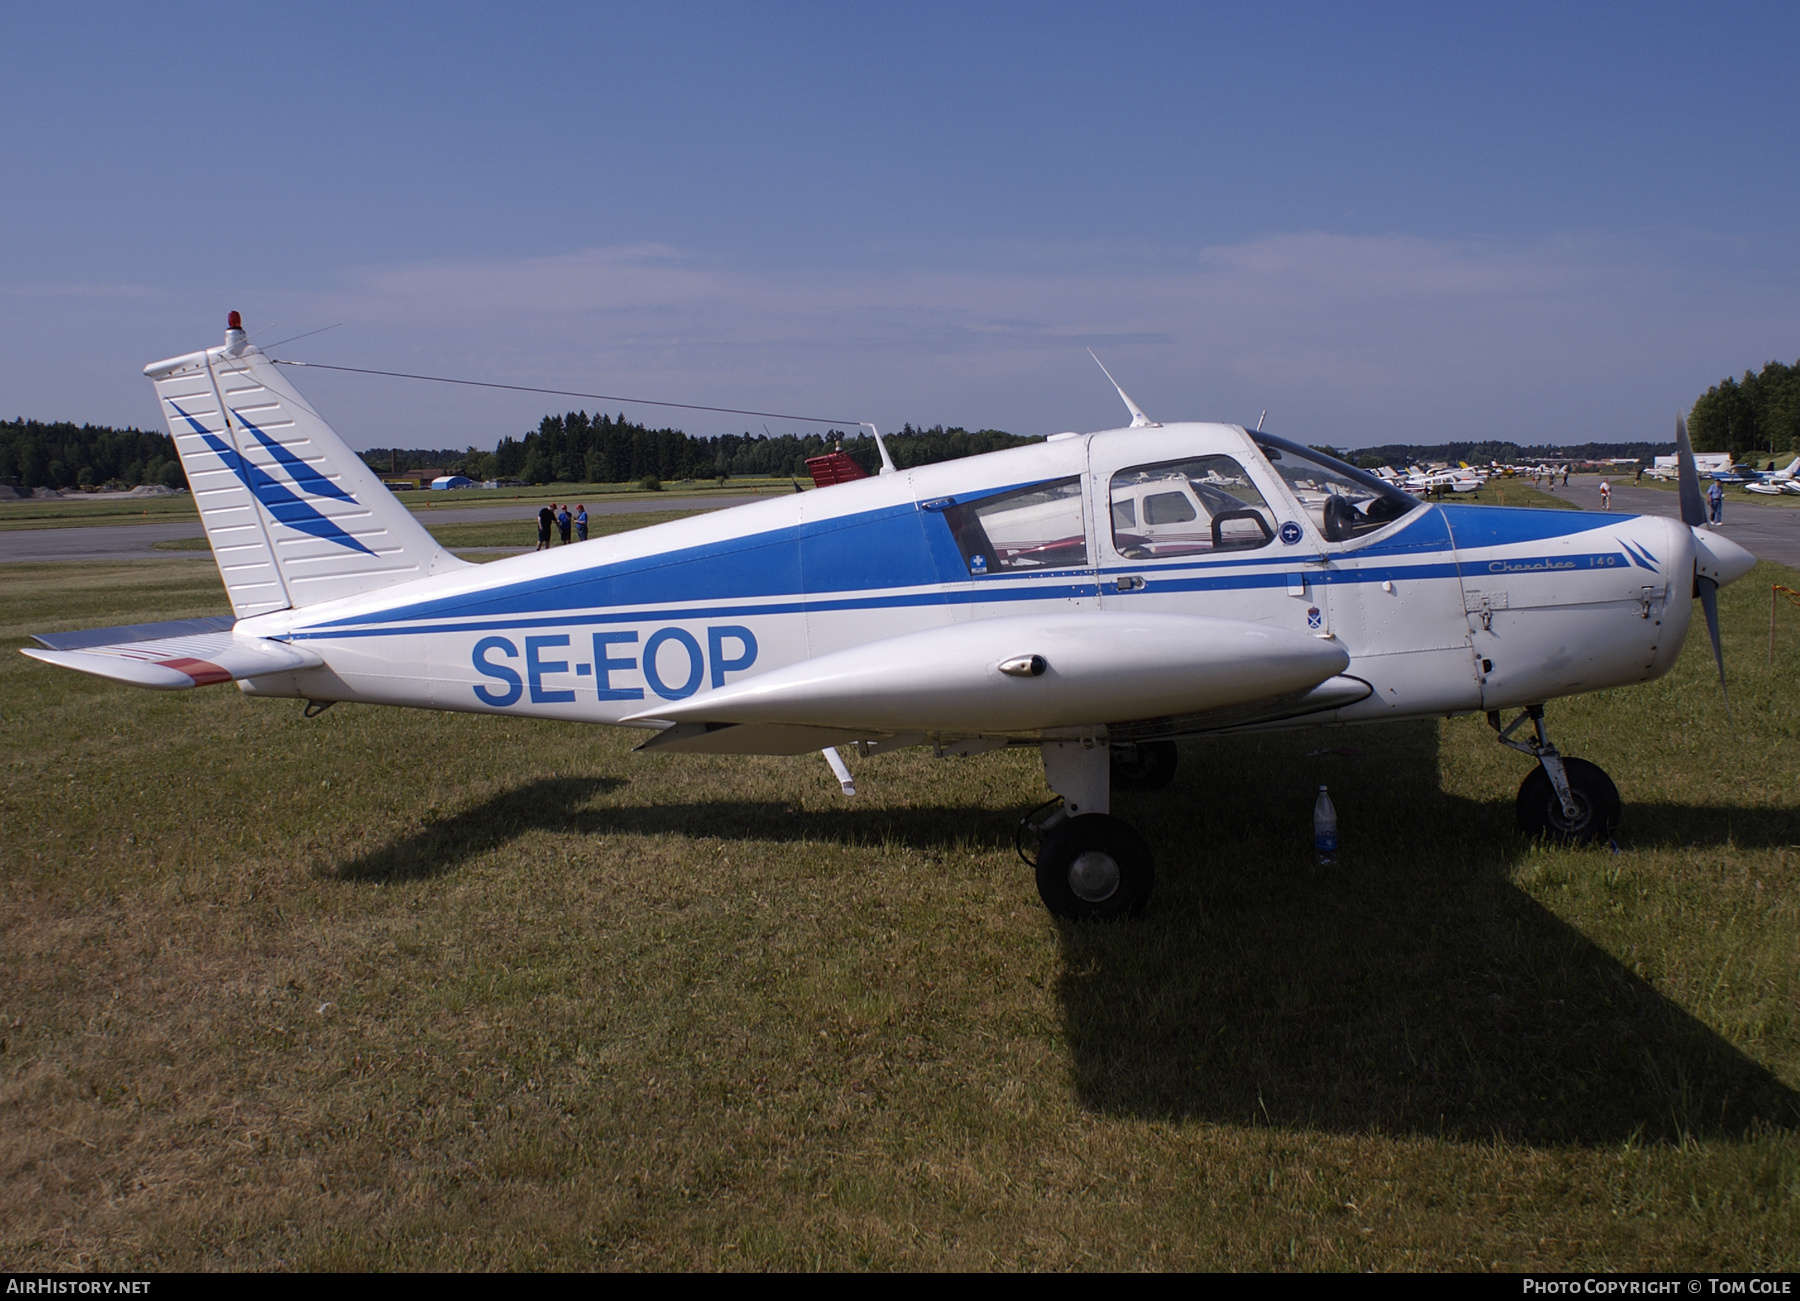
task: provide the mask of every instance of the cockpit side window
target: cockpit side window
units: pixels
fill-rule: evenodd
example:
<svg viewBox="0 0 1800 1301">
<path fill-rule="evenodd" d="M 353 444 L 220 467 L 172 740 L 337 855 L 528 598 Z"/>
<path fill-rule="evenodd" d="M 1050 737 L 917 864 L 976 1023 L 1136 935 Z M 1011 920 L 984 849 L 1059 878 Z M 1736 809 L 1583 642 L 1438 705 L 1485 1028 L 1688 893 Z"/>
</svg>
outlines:
<svg viewBox="0 0 1800 1301">
<path fill-rule="evenodd" d="M 1001 571 L 1020 571 L 1081 567 L 1087 564 L 1087 545 L 1080 478 L 1073 477 L 952 506 L 943 512 L 972 576 Z"/>
<path fill-rule="evenodd" d="M 1267 545 L 1274 538 L 1274 515 L 1237 460 L 1220 454 L 1129 467 L 1114 474 L 1109 484 L 1114 549 L 1126 559 L 1147 559 L 1206 552 L 1255 549 Z"/>
<path fill-rule="evenodd" d="M 1415 498 L 1382 480 L 1323 453 L 1288 440 L 1264 434 L 1251 435 L 1327 542 L 1347 542 L 1377 531 L 1420 505 Z"/>
</svg>

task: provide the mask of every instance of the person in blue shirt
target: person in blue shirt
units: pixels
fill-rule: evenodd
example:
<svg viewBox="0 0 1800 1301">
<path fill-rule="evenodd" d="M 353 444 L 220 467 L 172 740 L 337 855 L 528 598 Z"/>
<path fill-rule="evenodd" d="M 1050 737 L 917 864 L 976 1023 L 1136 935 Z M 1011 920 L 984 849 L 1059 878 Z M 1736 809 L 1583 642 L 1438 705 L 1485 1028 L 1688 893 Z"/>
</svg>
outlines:
<svg viewBox="0 0 1800 1301">
<path fill-rule="evenodd" d="M 568 545 L 571 540 L 571 527 L 572 519 L 566 503 L 558 508 L 556 520 L 562 545 Z"/>
<path fill-rule="evenodd" d="M 588 540 L 588 518 L 584 504 L 577 504 L 574 519 L 576 538 L 577 542 L 584 542 Z"/>
<path fill-rule="evenodd" d="M 1710 505 L 1710 522 L 1715 525 L 1722 524 L 1722 507 L 1724 495 L 1722 485 L 1715 479 L 1708 490 L 1708 497 Z"/>
</svg>

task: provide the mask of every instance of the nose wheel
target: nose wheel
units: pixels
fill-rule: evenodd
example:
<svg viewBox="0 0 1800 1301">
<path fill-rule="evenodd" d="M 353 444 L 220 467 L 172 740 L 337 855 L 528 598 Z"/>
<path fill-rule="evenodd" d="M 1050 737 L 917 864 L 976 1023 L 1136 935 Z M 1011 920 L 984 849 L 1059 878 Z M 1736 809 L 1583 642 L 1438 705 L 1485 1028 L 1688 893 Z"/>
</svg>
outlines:
<svg viewBox="0 0 1800 1301">
<path fill-rule="evenodd" d="M 1610 840 L 1622 813 L 1622 802 L 1612 779 L 1597 765 L 1579 758 L 1561 759 L 1574 811 L 1573 816 L 1566 810 L 1545 768 L 1541 765 L 1526 776 L 1517 794 L 1516 811 L 1519 827 L 1529 837 L 1543 836 L 1579 844 Z"/>
<path fill-rule="evenodd" d="M 1546 736 L 1542 705 L 1528 706 L 1511 724 L 1502 729 L 1498 711 L 1490 711 L 1487 718 L 1502 744 L 1538 759 L 1538 764 L 1520 785 L 1515 807 L 1519 828 L 1529 837 L 1544 837 L 1579 844 L 1610 840 L 1621 818 L 1622 802 L 1613 780 L 1597 765 L 1582 759 L 1562 756 Z M 1528 719 L 1535 726 L 1524 740 L 1513 740 L 1513 735 Z"/>
</svg>

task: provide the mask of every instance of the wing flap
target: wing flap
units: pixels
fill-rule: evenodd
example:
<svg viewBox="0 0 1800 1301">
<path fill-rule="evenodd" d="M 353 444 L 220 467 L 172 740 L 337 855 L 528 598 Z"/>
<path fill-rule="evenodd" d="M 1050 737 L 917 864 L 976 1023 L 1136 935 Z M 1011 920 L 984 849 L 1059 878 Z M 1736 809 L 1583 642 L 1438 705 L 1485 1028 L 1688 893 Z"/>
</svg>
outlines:
<svg viewBox="0 0 1800 1301">
<path fill-rule="evenodd" d="M 797 755 L 815 753 L 827 747 L 876 738 L 865 732 L 775 725 L 683 723 L 670 726 L 636 747 L 637 751 L 678 753 Z"/>
</svg>

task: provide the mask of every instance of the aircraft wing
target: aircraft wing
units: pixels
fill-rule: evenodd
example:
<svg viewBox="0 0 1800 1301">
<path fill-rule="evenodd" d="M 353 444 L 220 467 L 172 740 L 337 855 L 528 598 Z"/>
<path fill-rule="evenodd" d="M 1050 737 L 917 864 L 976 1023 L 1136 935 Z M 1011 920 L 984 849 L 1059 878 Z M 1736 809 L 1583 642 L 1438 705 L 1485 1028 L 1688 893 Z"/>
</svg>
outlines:
<svg viewBox="0 0 1800 1301">
<path fill-rule="evenodd" d="M 178 690 L 322 665 L 319 655 L 281 642 L 235 635 L 231 616 L 157 624 L 124 626 L 70 633 L 33 635 L 39 646 L 23 648 L 22 654 L 42 661 L 132 685 L 159 690 Z"/>
<path fill-rule="evenodd" d="M 1009 616 L 939 627 L 838 650 L 645 711 L 624 721 L 666 724 L 668 748 L 707 749 L 732 743 L 724 734 L 705 745 L 702 735 L 731 728 L 792 734 L 795 751 L 854 738 L 930 733 L 964 736 L 1029 735 L 1052 729 L 1197 715 L 1257 702 L 1297 698 L 1346 669 L 1350 657 L 1335 640 L 1236 620 L 1202 616 L 1086 610 L 1078 613 Z"/>
</svg>

